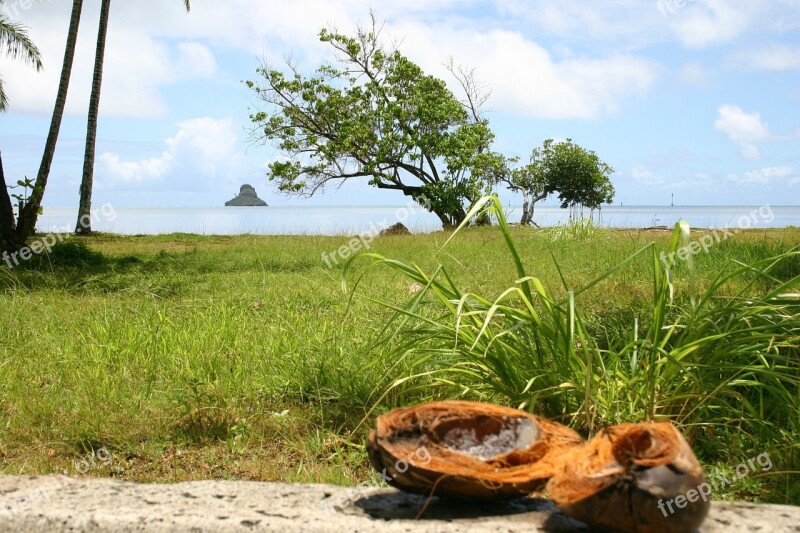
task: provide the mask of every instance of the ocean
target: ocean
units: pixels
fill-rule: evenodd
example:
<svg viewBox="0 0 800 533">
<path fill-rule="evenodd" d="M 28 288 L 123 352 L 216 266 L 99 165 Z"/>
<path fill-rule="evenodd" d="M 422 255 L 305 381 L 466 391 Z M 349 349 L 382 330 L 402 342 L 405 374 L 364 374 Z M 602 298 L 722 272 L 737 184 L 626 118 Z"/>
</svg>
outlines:
<svg viewBox="0 0 800 533">
<path fill-rule="evenodd" d="M 93 210 L 92 223 L 93 230 L 127 235 L 185 233 L 209 235 L 255 234 L 262 235 L 352 235 L 376 232 L 397 222 L 403 222 L 413 233 L 441 230 L 441 225 L 436 216 L 419 207 L 400 206 L 348 207 L 183 207 L 113 208 L 107 205 Z M 639 206 L 634 207 L 610 206 L 593 215 L 595 223 L 601 226 L 619 228 L 642 228 L 656 226 L 673 226 L 678 220 L 686 220 L 692 227 L 701 228 L 766 228 L 800 226 L 800 206 L 693 206 L 689 207 Z M 47 208 L 40 217 L 37 227 L 39 232 L 70 232 L 75 228 L 77 209 Z M 536 207 L 534 221 L 543 226 L 553 226 L 569 220 L 569 211 L 553 207 Z M 518 222 L 521 212 L 520 207 L 506 207 L 506 215 L 510 222 Z"/>
</svg>

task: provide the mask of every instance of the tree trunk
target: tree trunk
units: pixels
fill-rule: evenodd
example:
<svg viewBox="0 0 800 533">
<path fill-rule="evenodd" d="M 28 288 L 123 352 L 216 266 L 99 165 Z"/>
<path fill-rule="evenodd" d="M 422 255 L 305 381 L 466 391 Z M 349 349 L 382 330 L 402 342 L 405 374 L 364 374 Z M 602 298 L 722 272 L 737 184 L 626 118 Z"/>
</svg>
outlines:
<svg viewBox="0 0 800 533">
<path fill-rule="evenodd" d="M 524 199 L 522 219 L 520 225 L 526 226 L 531 225 L 539 227 L 533 220 L 535 205 L 538 201 L 544 200 L 549 195 L 546 193 L 542 193 L 537 195 L 533 192 L 529 191 L 523 191 L 523 197 Z"/>
<path fill-rule="evenodd" d="M 437 211 L 432 211 L 440 220 L 442 224 L 444 229 L 448 229 L 452 227 L 449 216 L 445 213 L 444 213 Z"/>
<path fill-rule="evenodd" d="M 16 237 L 18 241 L 23 242 L 32 234 L 35 228 L 54 156 L 65 107 L 74 58 L 83 0 L 73 0 L 73 4 L 64 58 L 56 101 L 42 160 L 32 194 L 24 208 L 20 210 L 18 222 L 16 226 Z"/>
<path fill-rule="evenodd" d="M 388 186 L 383 186 L 379 183 L 377 188 L 382 188 L 396 190 L 400 190 L 404 195 L 413 199 L 428 211 L 436 215 L 442 223 L 444 229 L 452 229 L 458 226 L 466 217 L 466 212 L 463 208 L 459 208 L 454 212 L 449 211 L 440 206 L 435 206 L 424 194 L 421 187 L 415 186 L 405 186 L 401 184 Z"/>
<path fill-rule="evenodd" d="M 443 225 L 443 229 L 450 230 L 457 228 L 464 220 L 467 214 L 461 207 L 455 212 L 451 212 L 440 209 L 431 209 L 431 211 L 439 218 Z"/>
<path fill-rule="evenodd" d="M 20 247 L 20 243 L 17 238 L 15 230 L 15 221 L 13 207 L 5 179 L 1 153 L 0 156 L 0 253 L 6 252 L 11 253 L 17 251 Z"/>
<path fill-rule="evenodd" d="M 519 225 L 525 226 L 529 225 L 533 215 L 533 205 L 530 201 L 530 195 L 527 191 L 523 191 L 523 196 L 524 200 L 522 210 L 522 217 Z"/>
<path fill-rule="evenodd" d="M 83 172 L 80 188 L 80 198 L 78 216 L 74 233 L 87 235 L 92 233 L 91 222 L 91 209 L 97 130 L 102 82 L 105 50 L 111 0 L 103 0 L 101 8 L 98 36 L 88 119 Z"/>
<path fill-rule="evenodd" d="M 481 215 L 474 220 L 474 225 L 479 226 L 492 226 L 492 219 L 488 211 L 484 211 Z M 471 200 L 470 206 L 474 206 L 477 200 L 473 201 Z M 466 216 L 466 212 L 462 218 L 462 221 Z"/>
</svg>

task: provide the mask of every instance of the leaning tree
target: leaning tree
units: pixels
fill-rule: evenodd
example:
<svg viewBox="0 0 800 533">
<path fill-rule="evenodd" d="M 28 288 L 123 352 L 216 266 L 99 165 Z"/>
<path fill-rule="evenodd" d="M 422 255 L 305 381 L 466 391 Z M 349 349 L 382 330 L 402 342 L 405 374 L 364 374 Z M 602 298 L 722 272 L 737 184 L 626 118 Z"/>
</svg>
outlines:
<svg viewBox="0 0 800 533">
<path fill-rule="evenodd" d="M 495 138 L 486 120 L 477 112 L 475 95 L 469 95 L 462 104 L 443 81 L 424 73 L 421 68 L 395 49 L 387 50 L 381 45 L 380 30 L 373 15 L 371 27 L 358 29 L 354 38 L 327 29 L 320 32 L 320 40 L 333 48 L 337 64 L 324 64 L 311 76 L 303 76 L 290 61 L 287 73 L 264 65 L 257 70 L 263 80 L 246 82 L 266 107 L 250 115 L 254 126 L 251 138 L 257 142 L 274 143 L 286 157 L 269 165 L 268 176 L 284 193 L 311 196 L 331 185 L 362 178 L 378 189 L 400 191 L 437 215 L 445 227 L 457 226 L 466 216 L 467 208 L 483 194 L 503 157 L 489 150 Z"/>
<path fill-rule="evenodd" d="M 14 59 L 18 59 L 30 64 L 39 71 L 42 67 L 41 54 L 28 35 L 26 28 L 19 24 L 12 22 L 0 13 L 0 53 Z M 0 156 L 0 251 L 13 248 L 18 240 L 15 233 L 16 223 L 14 216 L 13 208 L 3 172 L 2 160 Z M 0 112 L 6 111 L 9 103 L 4 88 L 2 77 L 0 77 Z M 0 0 L 0 6 L 5 2 Z"/>
<path fill-rule="evenodd" d="M 26 202 L 20 203 L 18 217 L 14 219 L 11 201 L 7 193 L 5 178 L 2 173 L 2 161 L 0 163 L 0 232 L 2 251 L 14 251 L 22 246 L 30 235 L 34 232 L 51 168 L 65 108 L 75 51 L 83 0 L 73 0 L 72 9 L 67 37 L 67 41 L 55 105 L 40 167 L 35 181 L 27 179 L 19 184 L 31 189 L 31 193 Z"/>
<path fill-rule="evenodd" d="M 522 192 L 524 201 L 521 225 L 532 225 L 535 204 L 557 192 L 561 208 L 585 207 L 594 210 L 613 201 L 615 190 L 609 179 L 614 170 L 600 159 L 595 152 L 579 146 L 570 139 L 557 143 L 552 139 L 547 139 L 542 146 L 533 150 L 528 164 L 499 175 L 498 180 L 505 182 L 512 191 Z"/>
<path fill-rule="evenodd" d="M 40 210 L 43 197 L 49 176 L 64 113 L 75 52 L 83 0 L 73 0 L 66 46 L 57 95 L 42 159 L 35 181 L 31 180 L 20 181 L 19 184 L 31 189 L 31 194 L 24 203 L 20 201 L 18 214 L 15 220 L 11 203 L 2 169 L 2 161 L 0 161 L 0 243 L 1 251 L 14 251 L 20 248 L 34 231 Z M 8 34 L 3 31 L 1 39 L 6 39 Z M 10 50 L 14 50 L 11 42 L 7 41 Z"/>
</svg>

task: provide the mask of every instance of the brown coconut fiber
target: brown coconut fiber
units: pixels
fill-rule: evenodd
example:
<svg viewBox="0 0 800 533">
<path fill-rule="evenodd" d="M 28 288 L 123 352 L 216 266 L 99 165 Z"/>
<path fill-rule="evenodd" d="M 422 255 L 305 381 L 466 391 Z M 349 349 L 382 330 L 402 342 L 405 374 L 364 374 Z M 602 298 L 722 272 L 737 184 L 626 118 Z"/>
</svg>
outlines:
<svg viewBox="0 0 800 533">
<path fill-rule="evenodd" d="M 547 485 L 548 493 L 562 512 L 589 525 L 593 530 L 644 533 L 674 533 L 694 531 L 704 520 L 710 504 L 703 471 L 689 445 L 677 429 L 669 423 L 644 423 L 612 426 L 600 432 L 584 446 L 577 447 L 563 457 L 560 470 Z"/>
<path fill-rule="evenodd" d="M 376 430 L 369 436 L 368 451 L 372 465 L 388 483 L 403 490 L 431 495 L 446 496 L 472 500 L 499 500 L 522 496 L 542 489 L 546 483 L 561 467 L 564 454 L 586 443 L 576 432 L 560 424 L 515 409 L 492 404 L 458 401 L 443 401 L 396 409 L 378 418 Z"/>
</svg>

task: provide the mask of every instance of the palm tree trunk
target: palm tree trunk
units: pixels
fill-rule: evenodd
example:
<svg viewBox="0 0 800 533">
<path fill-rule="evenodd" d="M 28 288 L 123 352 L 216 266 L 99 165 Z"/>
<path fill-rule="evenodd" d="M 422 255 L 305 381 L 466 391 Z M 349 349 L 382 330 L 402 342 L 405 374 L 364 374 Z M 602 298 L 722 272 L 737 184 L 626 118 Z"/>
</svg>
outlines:
<svg viewBox="0 0 800 533">
<path fill-rule="evenodd" d="M 65 108 L 75 52 L 83 0 L 73 0 L 73 5 L 57 97 L 43 156 L 33 190 L 27 204 L 20 210 L 18 222 L 16 228 L 17 240 L 23 242 L 32 234 L 35 228 L 53 160 Z"/>
<path fill-rule="evenodd" d="M 83 171 L 82 179 L 80 187 L 80 198 L 78 216 L 74 233 L 87 235 L 92 233 L 91 222 L 91 208 L 96 148 L 96 141 L 105 50 L 111 0 L 102 0 L 98 36 L 88 119 Z"/>
<path fill-rule="evenodd" d="M 80 198 L 78 216 L 76 223 L 75 233 L 87 235 L 92 233 L 91 222 L 91 210 L 96 149 L 96 142 L 105 51 L 110 10 L 111 0 L 103 0 L 102 2 L 95 61 L 88 119 L 83 171 L 80 189 Z M 190 0 L 182 0 L 187 13 L 190 9 Z"/>
<path fill-rule="evenodd" d="M 15 220 L 11 201 L 5 179 L 1 153 L 0 156 L 0 253 L 5 252 L 11 253 L 17 250 L 20 246 L 15 234 Z"/>
</svg>

